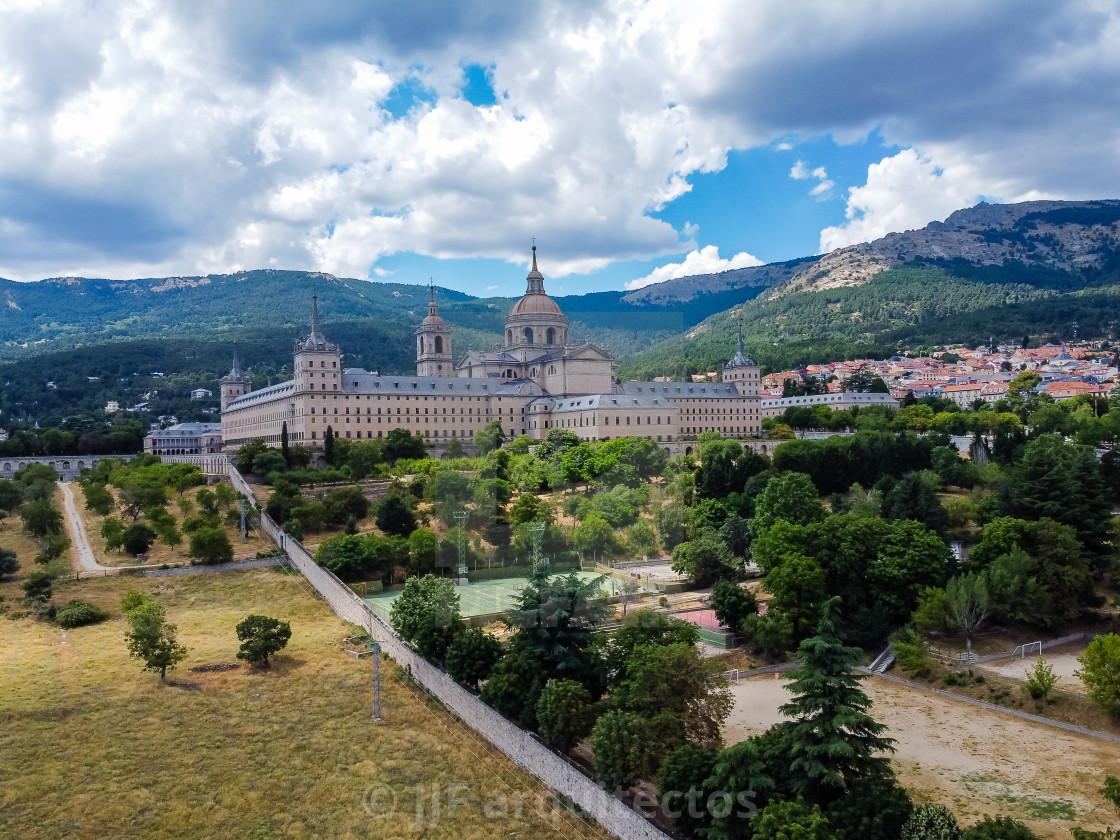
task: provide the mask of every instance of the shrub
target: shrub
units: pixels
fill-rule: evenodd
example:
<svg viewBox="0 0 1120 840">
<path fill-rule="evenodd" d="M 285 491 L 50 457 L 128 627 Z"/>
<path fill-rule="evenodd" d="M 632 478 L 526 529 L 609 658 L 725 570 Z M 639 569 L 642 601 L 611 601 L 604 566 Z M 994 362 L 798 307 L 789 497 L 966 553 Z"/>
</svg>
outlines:
<svg viewBox="0 0 1120 840">
<path fill-rule="evenodd" d="M 56 611 L 55 620 L 60 626 L 68 629 L 101 622 L 108 618 L 108 613 L 91 603 L 79 600 L 72 600 Z"/>
<path fill-rule="evenodd" d="M 954 815 L 946 806 L 927 803 L 914 809 L 913 813 L 903 826 L 898 840 L 960 840 L 962 833 Z"/>
<path fill-rule="evenodd" d="M 912 626 L 902 629 L 891 642 L 891 646 L 894 652 L 896 661 L 903 670 L 912 675 L 917 676 L 927 673 L 932 662 L 925 641 L 919 632 Z"/>
<path fill-rule="evenodd" d="M 1028 826 L 1009 817 L 1002 816 L 992 817 L 986 815 L 981 821 L 965 830 L 962 835 L 962 840 L 1039 840 L 1038 836 Z"/>
<path fill-rule="evenodd" d="M 16 553 L 8 549 L 0 549 L 0 578 L 9 575 L 15 574 L 20 567 Z"/>
<path fill-rule="evenodd" d="M 53 596 L 53 584 L 55 577 L 50 572 L 33 572 L 23 581 L 22 586 L 27 598 L 39 612 L 44 609 Z"/>
<path fill-rule="evenodd" d="M 788 840 L 793 837 L 802 840 L 831 840 L 835 835 L 830 829 L 829 821 L 816 804 L 806 805 L 803 800 L 770 803 L 759 811 L 750 822 L 755 840 Z"/>
</svg>

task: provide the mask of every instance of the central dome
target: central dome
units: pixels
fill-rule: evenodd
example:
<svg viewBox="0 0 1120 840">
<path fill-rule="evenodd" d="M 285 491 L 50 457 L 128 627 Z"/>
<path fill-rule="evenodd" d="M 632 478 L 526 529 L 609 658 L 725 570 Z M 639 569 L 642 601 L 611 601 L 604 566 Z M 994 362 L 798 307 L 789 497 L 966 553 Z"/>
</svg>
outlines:
<svg viewBox="0 0 1120 840">
<path fill-rule="evenodd" d="M 506 346 L 533 345 L 563 346 L 567 343 L 569 322 L 558 304 L 545 293 L 543 281 L 543 276 L 536 266 L 536 248 L 534 244 L 532 266 L 527 278 L 526 294 L 516 302 L 505 319 L 506 337 Z"/>
<path fill-rule="evenodd" d="M 517 301 L 510 312 L 510 316 L 546 314 L 553 315 L 563 315 L 562 311 L 557 303 L 542 291 L 527 294 Z"/>
</svg>

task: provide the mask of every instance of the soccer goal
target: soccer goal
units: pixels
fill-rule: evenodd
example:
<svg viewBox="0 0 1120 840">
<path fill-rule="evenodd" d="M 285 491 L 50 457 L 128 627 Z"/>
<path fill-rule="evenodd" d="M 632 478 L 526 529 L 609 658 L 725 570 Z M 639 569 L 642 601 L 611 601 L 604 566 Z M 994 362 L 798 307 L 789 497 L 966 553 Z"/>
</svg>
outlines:
<svg viewBox="0 0 1120 840">
<path fill-rule="evenodd" d="M 1036 652 L 1038 656 L 1042 655 L 1042 641 L 1036 641 L 1017 646 L 1012 652 L 1012 658 L 1015 653 L 1019 653 L 1021 659 L 1025 659 L 1026 655 L 1032 651 Z"/>
</svg>

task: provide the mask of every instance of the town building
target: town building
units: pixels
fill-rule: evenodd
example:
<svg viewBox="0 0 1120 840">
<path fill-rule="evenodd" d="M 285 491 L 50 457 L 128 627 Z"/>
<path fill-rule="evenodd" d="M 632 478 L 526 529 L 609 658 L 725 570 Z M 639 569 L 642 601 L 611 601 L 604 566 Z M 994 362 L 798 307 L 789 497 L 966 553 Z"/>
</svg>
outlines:
<svg viewBox="0 0 1120 840">
<path fill-rule="evenodd" d="M 195 422 L 178 424 L 165 429 L 153 429 L 144 439 L 144 452 L 159 455 L 195 455 L 219 453 L 223 451 L 222 428 L 220 423 L 208 423 Z"/>
<path fill-rule="evenodd" d="M 834 411 L 848 410 L 854 407 L 886 406 L 891 409 L 897 409 L 900 402 L 889 394 L 879 393 L 847 392 L 836 392 L 824 394 L 788 397 L 765 398 L 761 400 L 761 411 L 763 418 L 773 418 L 784 414 L 786 410 L 792 407 L 812 407 L 823 404 Z"/>
<path fill-rule="evenodd" d="M 439 315 L 434 290 L 430 290 L 428 313 L 416 330 L 416 376 L 391 376 L 356 368 L 342 369 L 340 349 L 322 334 L 317 298 L 313 299 L 310 336 L 294 346 L 294 379 L 254 391 L 236 356 L 230 373 L 221 380 L 222 435 L 226 447 L 236 448 L 256 437 L 278 447 L 286 423 L 289 441 L 320 449 L 328 429 L 338 437 L 376 440 L 397 427 L 419 435 L 431 446 L 445 445 L 453 438 L 469 442 L 475 431 L 498 419 L 508 439 L 522 434 L 542 440 L 554 427 L 569 430 L 589 441 L 636 435 L 668 444 L 714 429 L 730 437 L 755 437 L 761 433 L 760 367 L 745 355 L 741 335 L 735 356 L 724 366 L 720 383 L 616 382 L 616 362 L 604 347 L 570 338 L 570 321 L 545 290 L 534 247 L 526 291 L 504 320 L 504 343 L 490 351 L 470 351 L 454 361 L 451 330 Z"/>
</svg>

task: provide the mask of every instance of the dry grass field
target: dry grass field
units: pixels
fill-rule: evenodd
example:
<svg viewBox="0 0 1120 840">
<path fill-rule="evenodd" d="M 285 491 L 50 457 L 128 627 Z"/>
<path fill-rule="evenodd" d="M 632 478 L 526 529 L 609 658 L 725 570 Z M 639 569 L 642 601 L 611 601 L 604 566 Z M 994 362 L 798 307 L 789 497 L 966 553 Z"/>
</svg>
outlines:
<svg viewBox="0 0 1120 840">
<path fill-rule="evenodd" d="M 299 577 L 269 569 L 159 578 L 111 576 L 58 583 L 54 603 L 80 597 L 108 609 L 112 618 L 102 624 L 65 631 L 49 622 L 10 617 L 22 598 L 17 581 L 34 568 L 24 556 L 18 578 L 0 584 L 1 605 L 10 609 L 0 620 L 0 834 L 4 840 L 56 837 L 83 838 L 393 838 L 596 837 L 604 833 L 561 809 L 540 818 L 533 808 L 542 788 L 422 694 L 392 662 L 382 664 L 384 722 L 370 721 L 372 660 L 351 658 L 338 649 L 347 628 Z M 184 685 L 166 685 L 127 655 L 118 599 L 132 587 L 159 598 L 190 652 L 168 679 Z M 268 671 L 240 668 L 220 673 L 190 672 L 192 665 L 236 662 L 235 623 L 254 612 L 290 620 L 293 638 Z M 382 807 L 396 797 L 398 808 L 387 816 L 372 817 L 362 805 L 370 785 L 381 785 L 371 800 Z M 0 544 L 12 547 L 22 539 L 10 526 L 0 533 Z M 420 822 L 415 813 L 418 790 L 425 806 Z M 449 810 L 451 785 L 460 804 Z M 432 816 L 433 790 L 441 809 Z"/>
</svg>

